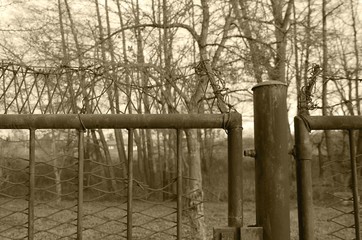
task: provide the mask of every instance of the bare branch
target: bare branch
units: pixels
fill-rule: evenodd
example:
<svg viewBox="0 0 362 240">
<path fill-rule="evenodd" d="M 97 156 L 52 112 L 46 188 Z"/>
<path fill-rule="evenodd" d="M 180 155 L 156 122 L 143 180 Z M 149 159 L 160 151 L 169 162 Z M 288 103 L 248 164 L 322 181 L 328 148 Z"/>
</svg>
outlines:
<svg viewBox="0 0 362 240">
<path fill-rule="evenodd" d="M 89 51 L 95 48 L 99 45 L 102 44 L 119 33 L 124 32 L 124 31 L 133 29 L 150 27 L 157 28 L 163 28 L 161 29 L 168 28 L 181 28 L 187 30 L 198 43 L 200 41 L 200 37 L 198 33 L 190 26 L 186 24 L 180 23 L 163 24 L 157 23 L 150 23 L 148 24 L 141 24 L 129 26 L 120 29 L 115 31 L 97 42 L 92 46 L 88 48 L 82 52 L 80 53 L 83 55 Z M 79 54 L 76 54 L 78 55 L 69 60 L 77 59 Z"/>
</svg>

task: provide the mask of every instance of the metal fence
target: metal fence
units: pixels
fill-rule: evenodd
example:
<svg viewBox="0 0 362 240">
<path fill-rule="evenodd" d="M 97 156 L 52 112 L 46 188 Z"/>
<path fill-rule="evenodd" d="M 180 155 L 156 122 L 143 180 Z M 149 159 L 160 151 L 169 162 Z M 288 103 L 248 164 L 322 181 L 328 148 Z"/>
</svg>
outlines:
<svg viewBox="0 0 362 240">
<path fill-rule="evenodd" d="M 28 114 L 10 114 L 0 115 L 0 129 L 29 129 L 29 150 L 28 157 L 20 160 L 24 163 L 14 167 L 1 166 L 5 170 L 22 176 L 15 180 L 10 178 L 2 180 L 2 185 L 0 189 L 0 239 L 7 239 L 187 239 L 192 238 L 185 213 L 190 210 L 186 203 L 187 197 L 183 189 L 183 183 L 187 177 L 182 168 L 182 147 L 181 134 L 183 129 L 198 128 L 224 128 L 228 133 L 228 163 L 229 169 L 228 194 L 228 226 L 235 227 L 242 227 L 242 179 L 241 175 L 242 143 L 242 134 L 241 115 L 237 113 L 229 114 L 178 114 L 158 115 L 154 114 L 142 115 L 125 115 L 111 114 L 107 115 L 93 114 L 48 114 L 44 115 Z M 176 159 L 177 173 L 173 181 L 159 189 L 144 189 L 142 185 L 133 175 L 133 129 L 161 129 L 175 129 L 177 137 Z M 128 129 L 128 173 L 126 178 L 114 176 L 110 179 L 94 172 L 90 172 L 86 169 L 84 152 L 85 140 L 85 132 L 90 129 Z M 77 153 L 70 159 L 59 166 L 54 166 L 51 161 L 39 162 L 36 157 L 37 150 L 36 133 L 38 129 L 74 129 L 76 133 Z M 52 168 L 56 167 L 67 172 L 67 177 L 62 179 L 58 184 L 69 185 L 62 193 L 61 197 L 67 200 L 59 202 L 57 197 L 43 199 L 36 196 L 44 192 L 53 194 L 57 184 L 45 185 L 41 183 L 48 181 L 54 182 L 54 176 L 46 172 L 39 172 L 36 167 L 40 165 Z M 154 193 L 167 193 L 176 197 L 163 202 L 153 201 L 149 196 Z M 101 181 L 113 181 L 116 187 L 112 189 L 105 189 L 98 186 Z M 86 175 L 102 179 L 100 181 L 84 185 Z M 121 171 L 121 166 L 98 163 L 104 167 L 112 167 L 116 171 Z M 176 190 L 175 194 L 168 189 L 171 184 Z M 90 190 L 97 192 L 97 194 L 86 194 Z"/>
<path fill-rule="evenodd" d="M 297 168 L 298 206 L 299 230 L 299 235 L 300 239 L 307 240 L 315 239 L 316 217 L 313 202 L 312 163 L 312 157 L 313 153 L 310 130 L 342 130 L 347 131 L 349 142 L 349 161 L 332 174 L 331 179 L 336 185 L 333 190 L 328 192 L 332 200 L 326 205 L 332 211 L 331 215 L 327 217 L 328 225 L 328 231 L 322 239 L 361 239 L 360 227 L 359 192 L 361 189 L 358 185 L 359 180 L 358 169 L 359 168 L 356 156 L 356 143 L 355 134 L 357 130 L 362 129 L 362 116 L 316 116 L 300 115 L 295 118 L 295 128 Z M 340 174 L 348 175 L 349 179 L 348 183 L 339 183 L 335 180 Z"/>
</svg>

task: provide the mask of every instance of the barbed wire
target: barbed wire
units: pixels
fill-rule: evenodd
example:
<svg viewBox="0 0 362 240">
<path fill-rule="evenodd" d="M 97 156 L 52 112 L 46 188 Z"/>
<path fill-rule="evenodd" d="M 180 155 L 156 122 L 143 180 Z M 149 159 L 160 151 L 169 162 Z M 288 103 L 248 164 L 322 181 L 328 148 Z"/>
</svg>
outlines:
<svg viewBox="0 0 362 240">
<path fill-rule="evenodd" d="M 114 91 L 119 91 L 126 95 L 127 100 L 132 98 L 128 91 L 134 92 L 133 96 L 137 96 L 141 98 L 144 96 L 151 98 L 151 104 L 156 109 L 155 104 L 162 104 L 162 88 L 169 86 L 173 88 L 177 84 L 183 92 L 190 84 L 184 84 L 194 78 L 196 73 L 192 71 L 188 76 L 183 71 L 181 75 L 176 75 L 171 78 L 164 81 L 157 80 L 163 73 L 159 67 L 151 64 L 116 64 L 115 66 L 118 71 L 114 72 L 116 68 L 97 65 L 89 65 L 85 67 L 60 65 L 58 66 L 31 66 L 20 63 L 8 62 L 0 61 L 0 78 L 2 82 L 0 98 L 0 104 L 3 105 L 4 113 L 34 113 L 38 112 L 43 113 L 91 113 L 100 112 L 102 108 L 104 112 L 109 112 L 111 107 L 109 102 L 109 106 L 103 105 L 109 101 L 115 101 L 114 97 L 106 97 L 110 94 L 114 94 Z M 125 68 L 129 67 L 134 68 L 139 67 L 148 68 L 147 72 L 151 80 L 146 85 L 131 76 L 129 82 L 125 82 L 125 74 L 129 74 Z M 216 70 L 211 73 L 217 81 L 217 93 L 225 100 L 228 96 L 229 89 L 225 87 L 226 83 Z M 184 96 L 176 94 L 173 99 L 174 108 L 182 108 L 181 104 L 186 104 Z M 214 98 L 214 102 L 210 105 L 210 109 L 217 104 Z M 211 92 L 206 89 L 204 95 Z M 229 108 L 233 108 L 232 104 L 228 104 Z M 90 104 L 83 103 L 86 99 Z M 137 104 L 130 104 L 135 108 Z"/>
<path fill-rule="evenodd" d="M 307 83 L 307 85 L 302 87 L 301 90 L 301 98 L 298 100 L 299 104 L 299 108 L 306 108 L 306 110 L 312 110 L 317 108 L 318 104 L 313 99 L 313 94 L 315 91 L 317 79 L 320 74 L 322 70 L 321 66 L 317 64 L 313 64 L 311 68 L 309 69 L 308 70 L 309 75 Z"/>
<path fill-rule="evenodd" d="M 226 87 L 226 82 L 221 76 L 221 72 L 217 69 L 214 68 L 210 70 L 208 70 L 207 64 L 209 64 L 209 60 L 200 61 L 194 65 L 195 74 L 200 77 L 206 76 L 214 79 L 214 84 L 210 78 L 207 85 L 212 84 L 212 96 L 206 96 L 208 91 L 208 86 L 204 90 L 204 96 L 201 100 L 205 100 L 210 109 L 216 107 L 222 112 L 223 108 L 228 108 L 223 111 L 230 112 L 237 112 L 233 104 L 230 103 L 231 101 L 229 88 Z M 208 101 L 207 100 L 211 100 L 211 103 Z"/>
</svg>

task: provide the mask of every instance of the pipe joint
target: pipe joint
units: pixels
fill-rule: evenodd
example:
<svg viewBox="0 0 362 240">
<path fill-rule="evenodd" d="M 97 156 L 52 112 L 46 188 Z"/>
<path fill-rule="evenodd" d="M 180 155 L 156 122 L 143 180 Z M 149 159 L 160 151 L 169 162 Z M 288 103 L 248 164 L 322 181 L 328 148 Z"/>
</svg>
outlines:
<svg viewBox="0 0 362 240">
<path fill-rule="evenodd" d="M 223 115 L 223 127 L 226 131 L 227 130 L 238 128 L 243 129 L 242 124 L 242 116 L 240 113 L 236 112 L 232 112 Z"/>
</svg>

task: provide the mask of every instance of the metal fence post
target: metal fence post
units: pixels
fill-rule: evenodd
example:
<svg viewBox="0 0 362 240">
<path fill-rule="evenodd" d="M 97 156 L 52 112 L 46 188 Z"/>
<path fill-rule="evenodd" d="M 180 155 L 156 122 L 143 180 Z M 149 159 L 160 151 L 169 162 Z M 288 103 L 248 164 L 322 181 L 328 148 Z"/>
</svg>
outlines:
<svg viewBox="0 0 362 240">
<path fill-rule="evenodd" d="M 128 132 L 128 172 L 127 199 L 127 240 L 132 240 L 133 228 L 133 177 L 133 145 L 134 129 L 129 129 Z"/>
<path fill-rule="evenodd" d="M 350 159 L 351 169 L 352 179 L 351 188 L 353 196 L 353 212 L 355 224 L 354 224 L 356 240 L 360 240 L 361 239 L 360 226 L 360 217 L 359 204 L 360 202 L 359 197 L 358 178 L 356 158 L 356 143 L 354 137 L 356 130 L 350 130 L 349 133 L 350 154 Z"/>
<path fill-rule="evenodd" d="M 177 240 L 181 240 L 182 238 L 182 137 L 181 130 L 177 128 L 177 150 L 176 154 L 177 164 Z"/>
<path fill-rule="evenodd" d="M 82 240 L 83 238 L 83 207 L 84 193 L 83 195 L 84 187 L 84 183 L 83 185 L 84 177 L 84 130 L 79 130 L 78 133 L 78 194 L 77 215 L 77 240 Z"/>
<path fill-rule="evenodd" d="M 243 190 L 242 167 L 243 150 L 242 147 L 242 126 L 241 115 L 235 114 L 230 114 L 228 122 L 229 122 L 228 131 L 228 227 L 243 227 Z"/>
<path fill-rule="evenodd" d="M 289 171 L 288 138 L 288 121 L 286 100 L 287 88 L 285 83 L 274 81 L 269 81 L 258 84 L 253 87 L 254 101 L 254 132 L 256 156 L 256 166 L 255 172 L 256 190 L 256 225 L 263 228 L 263 240 L 286 240 L 290 239 L 290 213 L 289 202 L 290 192 Z"/>
<path fill-rule="evenodd" d="M 29 144 L 30 142 L 29 151 L 29 193 L 28 198 L 29 196 L 28 203 L 28 238 L 29 240 L 33 240 L 35 235 L 34 223 L 35 219 L 34 207 L 35 205 L 35 160 L 36 162 L 35 153 L 35 146 L 36 140 L 35 129 L 31 128 L 30 131 L 30 139 Z"/>
<path fill-rule="evenodd" d="M 297 173 L 298 211 L 299 235 L 300 240 L 314 240 L 313 206 L 312 185 L 312 173 L 311 169 L 312 151 L 312 145 L 310 141 L 309 131 L 308 130 L 305 123 L 302 118 L 298 116 L 294 118 L 295 134 L 296 165 Z"/>
<path fill-rule="evenodd" d="M 242 117 L 239 113 L 233 112 L 234 113 L 224 114 L 222 126 L 227 131 L 228 137 L 228 223 L 227 227 L 214 228 L 213 233 L 213 239 L 218 240 L 227 239 L 240 240 L 243 224 L 243 165 L 242 160 L 243 160 L 242 137 Z"/>
</svg>

